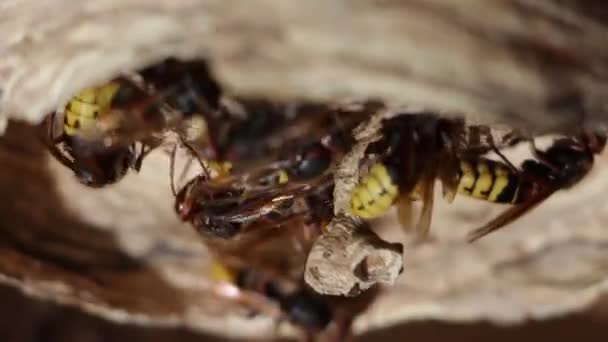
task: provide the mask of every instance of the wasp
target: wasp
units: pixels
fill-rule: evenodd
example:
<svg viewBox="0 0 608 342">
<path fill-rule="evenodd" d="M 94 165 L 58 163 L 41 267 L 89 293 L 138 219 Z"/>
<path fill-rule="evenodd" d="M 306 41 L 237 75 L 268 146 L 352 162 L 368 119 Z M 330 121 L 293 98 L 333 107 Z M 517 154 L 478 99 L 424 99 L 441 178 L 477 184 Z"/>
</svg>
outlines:
<svg viewBox="0 0 608 342">
<path fill-rule="evenodd" d="M 584 132 L 574 136 L 558 138 L 546 151 L 539 150 L 532 142 L 532 149 L 535 159 L 526 159 L 521 165 L 520 169 L 516 169 L 511 165 L 507 168 L 501 166 L 500 172 L 489 163 L 480 160 L 479 165 L 483 163 L 488 166 L 475 169 L 466 166 L 461 179 L 467 178 L 459 188 L 459 192 L 471 194 L 475 197 L 485 198 L 498 202 L 514 204 L 512 207 L 481 227 L 470 232 L 467 237 L 470 242 L 474 241 L 508 224 L 541 203 L 558 190 L 568 189 L 576 185 L 589 173 L 593 166 L 595 155 L 599 154 L 604 150 L 606 143 L 606 134 Z M 476 177 L 480 185 L 470 182 Z M 480 181 L 482 176 L 486 179 Z M 486 175 L 490 174 L 491 178 Z"/>
<path fill-rule="evenodd" d="M 321 144 L 311 144 L 295 156 L 287 160 L 282 160 L 263 168 L 236 176 L 230 176 L 210 181 L 206 173 L 202 173 L 191 180 L 178 192 L 174 191 L 176 199 L 175 210 L 183 221 L 190 222 L 200 233 L 226 238 L 230 238 L 247 229 L 276 227 L 287 223 L 292 219 L 306 214 L 307 210 L 300 204 L 300 200 L 328 186 L 331 181 L 330 175 L 326 173 L 331 163 L 331 152 Z M 314 182 L 307 182 L 314 179 Z"/>
<path fill-rule="evenodd" d="M 356 110 L 347 110 L 319 103 L 307 102 L 297 103 L 268 101 L 254 98 L 242 98 L 237 99 L 224 99 L 222 109 L 227 112 L 229 117 L 240 118 L 221 130 L 217 131 L 217 143 L 222 159 L 234 161 L 241 163 L 271 155 L 293 153 L 293 146 L 299 146 L 306 145 L 319 140 L 328 135 L 328 130 L 344 130 L 365 119 L 374 109 L 377 104 L 370 101 L 362 104 L 363 108 Z"/>
<path fill-rule="evenodd" d="M 243 267 L 239 268 L 217 262 L 212 265 L 212 279 L 219 283 L 216 292 L 222 296 L 247 304 L 252 308 L 280 320 L 286 320 L 310 333 L 315 333 L 323 330 L 333 321 L 333 315 L 331 305 L 319 295 L 307 288 L 303 282 L 291 281 L 274 277 L 260 269 Z"/>
<path fill-rule="evenodd" d="M 348 301 L 343 298 L 334 298 L 316 293 L 306 285 L 302 277 L 303 272 L 302 265 L 313 241 L 321 232 L 317 230 L 301 221 L 293 224 L 286 232 L 276 234 L 242 244 L 234 248 L 232 254 L 217 248 L 217 245 L 211 245 L 211 250 L 215 252 L 217 259 L 210 267 L 209 277 L 213 283 L 210 288 L 213 294 L 238 304 L 252 311 L 253 314 L 262 314 L 278 321 L 287 321 L 299 330 L 306 341 L 344 341 L 350 334 L 350 327 L 354 318 L 368 307 L 375 296 L 374 294 Z"/>
<path fill-rule="evenodd" d="M 211 115 L 219 103 L 220 89 L 209 73 L 203 61 L 184 62 L 169 59 L 157 65 L 144 69 L 134 76 L 120 76 L 105 84 L 85 89 L 73 97 L 64 108 L 51 114 L 43 124 L 44 130 L 44 140 L 55 158 L 73 171 L 79 181 L 87 186 L 100 187 L 115 183 L 124 177 L 129 170 L 139 171 L 144 158 L 152 149 L 160 144 L 159 136 L 164 130 L 174 128 L 185 119 L 197 114 Z M 63 113 L 63 128 L 60 134 L 56 135 L 56 116 Z"/>
<path fill-rule="evenodd" d="M 355 316 L 366 309 L 375 297 L 375 293 L 371 293 L 356 299 L 335 298 L 318 294 L 306 285 L 303 278 L 305 260 L 315 240 L 321 233 L 320 227 L 301 216 L 284 229 L 270 232 L 258 231 L 249 235 L 249 239 L 234 241 L 231 245 L 213 243 L 207 239 L 207 244 L 216 258 L 210 269 L 210 278 L 216 283 L 212 288 L 213 293 L 223 298 L 233 301 L 259 313 L 281 321 L 288 321 L 302 332 L 306 340 L 343 341 L 350 333 L 350 327 Z"/>
<path fill-rule="evenodd" d="M 65 166 L 71 169 L 81 183 L 91 187 L 100 187 L 117 182 L 131 169 L 139 171 L 144 157 L 150 149 L 144 144 L 138 149 L 136 143 L 126 144 L 113 144 L 107 145 L 99 131 L 98 127 L 105 113 L 114 105 L 135 96 L 142 96 L 146 95 L 126 80 L 115 80 L 102 86 L 85 89 L 74 97 L 66 106 L 64 113 L 63 131 L 58 137 L 55 133 L 55 112 L 44 124 L 47 128 L 48 135 L 45 139 L 53 156 Z"/>
<path fill-rule="evenodd" d="M 587 174 L 593 163 L 593 156 L 603 149 L 606 140 L 599 135 L 584 135 L 580 137 L 566 137 L 556 141 L 547 151 L 533 150 L 538 159 L 524 161 L 520 170 L 516 168 L 499 150 L 529 139 L 515 132 L 504 135 L 503 140 L 495 142 L 490 126 L 468 126 L 463 120 L 441 118 L 431 113 L 402 115 L 385 121 L 383 127 L 384 139 L 368 148 L 368 152 L 377 156 L 369 165 L 367 174 L 361 178 L 351 195 L 351 210 L 353 214 L 368 219 L 382 216 L 392 205 L 397 204 L 399 218 L 405 228 L 410 226 L 412 201 L 422 200 L 422 210 L 414 230 L 420 236 L 428 235 L 431 219 L 435 179 L 439 179 L 443 185 L 443 194 L 448 201 L 452 201 L 456 193 L 495 203 L 511 204 L 511 209 L 469 235 L 469 241 L 474 240 L 509 223 L 541 202 L 557 190 L 571 186 Z M 502 160 L 493 160 L 482 155 L 494 151 Z"/>
<path fill-rule="evenodd" d="M 296 146 L 279 156 L 275 161 L 262 162 L 260 167 L 252 167 L 210 180 L 209 172 L 203 172 L 192 179 L 178 191 L 172 186 L 175 197 L 175 210 L 181 219 L 192 224 L 196 230 L 206 235 L 229 238 L 247 230 L 264 229 L 283 226 L 296 217 L 309 215 L 310 198 L 323 194 L 323 198 L 333 186 L 333 170 L 336 163 L 352 143 L 351 130 L 363 120 L 363 115 L 348 115 L 349 119 L 334 127 L 324 127 L 324 135 L 310 134 L 317 140 L 302 142 L 302 137 L 298 137 Z M 331 205 L 326 205 L 317 212 L 328 212 L 327 208 L 331 209 Z M 328 115 L 341 115 L 329 111 Z M 171 171 L 175 167 L 172 158 Z M 292 139 L 286 146 L 294 144 Z M 332 201 L 323 200 L 324 205 Z M 175 183 L 171 174 L 171 184 Z M 318 118 L 308 118 L 313 121 Z"/>
</svg>

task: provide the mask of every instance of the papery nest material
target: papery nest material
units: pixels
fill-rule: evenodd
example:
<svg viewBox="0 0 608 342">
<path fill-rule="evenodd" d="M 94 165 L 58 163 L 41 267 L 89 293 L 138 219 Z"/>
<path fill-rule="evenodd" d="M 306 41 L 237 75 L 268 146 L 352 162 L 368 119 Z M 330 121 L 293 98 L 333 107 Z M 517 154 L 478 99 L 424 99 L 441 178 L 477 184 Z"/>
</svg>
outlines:
<svg viewBox="0 0 608 342">
<path fill-rule="evenodd" d="M 395 116 L 399 111 L 381 109 L 353 132 L 356 143 L 340 162 L 334 176 L 335 183 L 334 194 L 334 218 L 327 226 L 324 233 L 316 240 L 309 254 L 306 265 L 305 280 L 313 289 L 322 294 L 333 295 L 353 296 L 377 284 L 393 284 L 403 269 L 403 246 L 398 243 L 391 243 L 383 240 L 371 230 L 368 224 L 350 215 L 350 199 L 352 191 L 359 179 L 359 165 L 369 144 L 381 138 L 380 132 L 383 120 Z M 420 111 L 411 109 L 405 112 Z"/>
</svg>

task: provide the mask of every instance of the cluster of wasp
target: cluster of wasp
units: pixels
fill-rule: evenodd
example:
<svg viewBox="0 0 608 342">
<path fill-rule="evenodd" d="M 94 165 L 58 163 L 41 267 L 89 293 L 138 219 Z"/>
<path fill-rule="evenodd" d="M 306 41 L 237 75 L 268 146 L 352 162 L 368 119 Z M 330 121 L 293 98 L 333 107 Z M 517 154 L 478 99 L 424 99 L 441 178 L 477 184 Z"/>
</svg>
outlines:
<svg viewBox="0 0 608 342">
<path fill-rule="evenodd" d="M 332 106 L 314 103 L 284 104 L 254 99 L 236 99 L 225 96 L 204 62 L 168 60 L 135 73 L 121 76 L 103 85 L 84 90 L 71 99 L 65 107 L 49 116 L 43 125 L 45 142 L 56 159 L 72 170 L 80 182 L 91 187 L 102 187 L 120 181 L 129 170 L 139 171 L 147 154 L 161 145 L 168 132 L 178 137 L 169 158 L 170 183 L 175 199 L 175 210 L 180 219 L 192 225 L 218 257 L 212 275 L 218 281 L 217 294 L 234 297 L 235 289 L 241 302 L 251 304 L 256 309 L 290 321 L 312 337 L 333 323 L 344 333 L 354 314 L 354 309 L 341 309 L 339 300 L 318 295 L 305 285 L 302 275 L 307 253 L 333 217 L 334 174 L 339 164 L 356 142 L 352 132 L 384 107 L 381 103 L 370 101 L 351 106 Z M 450 202 L 457 193 L 491 202 L 507 204 L 509 209 L 471 233 L 468 240 L 473 241 L 515 220 L 558 190 L 573 186 L 590 171 L 596 155 L 605 147 L 606 135 L 593 132 L 558 137 L 547 149 L 537 149 L 533 139 L 514 130 L 497 140 L 491 126 L 468 124 L 463 119 L 447 118 L 430 112 L 397 114 L 383 119 L 379 139 L 369 144 L 359 165 L 361 177 L 350 196 L 350 214 L 367 220 L 382 216 L 395 206 L 404 227 L 412 226 L 419 236 L 428 236 L 432 213 L 434 188 L 437 179 L 442 184 L 444 197 Z M 200 173 L 178 188 L 175 184 L 176 150 L 183 147 L 200 166 Z M 516 167 L 500 151 L 522 142 L 530 145 L 534 155 Z M 420 216 L 413 226 L 411 206 L 415 202 L 422 202 Z"/>
</svg>

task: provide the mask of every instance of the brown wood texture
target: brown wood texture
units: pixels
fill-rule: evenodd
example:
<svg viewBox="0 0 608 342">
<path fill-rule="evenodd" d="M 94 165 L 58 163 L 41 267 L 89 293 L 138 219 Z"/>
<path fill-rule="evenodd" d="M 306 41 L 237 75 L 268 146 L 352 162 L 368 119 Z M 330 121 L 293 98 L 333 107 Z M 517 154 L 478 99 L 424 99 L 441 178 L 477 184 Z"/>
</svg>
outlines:
<svg viewBox="0 0 608 342">
<path fill-rule="evenodd" d="M 586 124 L 595 127 L 607 124 L 608 5 L 601 1 L 515 0 L 496 1 L 474 0 L 283 1 L 189 0 L 107 0 L 11 0 L 0 3 L 0 121 L 10 118 L 35 123 L 81 88 L 169 56 L 207 58 L 221 83 L 230 93 L 280 99 L 310 99 L 333 101 L 379 97 L 392 107 L 416 106 L 465 115 L 488 122 L 501 122 L 539 132 L 572 128 L 584 117 Z M 234 317 L 230 306 L 210 295 L 204 272 L 209 257 L 193 231 L 174 216 L 168 182 L 168 160 L 162 150 L 152 154 L 139 175 L 129 175 L 121 184 L 100 190 L 84 189 L 37 144 L 33 129 L 22 123 L 11 123 L 0 143 L 0 280 L 33 296 L 75 306 L 111 320 L 159 326 L 178 325 L 225 334 L 268 336 L 274 334 L 270 319 Z M 464 233 L 502 209 L 461 198 L 449 206 L 439 200 L 433 223 L 434 243 L 405 250 L 404 272 L 396 286 L 386 289 L 377 302 L 354 325 L 359 332 L 410 320 L 429 318 L 452 321 L 488 320 L 513 323 L 532 317 L 540 319 L 583 309 L 595 302 L 608 288 L 608 209 L 605 202 L 607 156 L 601 156 L 592 175 L 575 189 L 558 194 L 511 227 L 471 246 L 464 243 Z M 402 238 L 389 218 L 378 225 L 391 242 Z"/>
</svg>

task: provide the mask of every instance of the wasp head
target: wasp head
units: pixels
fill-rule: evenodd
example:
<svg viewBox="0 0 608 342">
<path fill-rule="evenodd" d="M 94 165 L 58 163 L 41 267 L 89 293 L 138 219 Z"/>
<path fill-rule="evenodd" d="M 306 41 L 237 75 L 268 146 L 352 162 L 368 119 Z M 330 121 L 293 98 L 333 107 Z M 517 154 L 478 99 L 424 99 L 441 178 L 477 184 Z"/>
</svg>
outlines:
<svg viewBox="0 0 608 342">
<path fill-rule="evenodd" d="M 133 167 L 137 158 L 134 148 L 129 147 L 97 151 L 93 154 L 77 155 L 73 155 L 74 159 L 73 168 L 75 175 L 79 182 L 89 187 L 98 188 L 115 183 L 124 177 L 130 168 Z"/>
<path fill-rule="evenodd" d="M 562 187 L 569 187 L 579 182 L 591 169 L 594 163 L 594 155 L 599 153 L 604 149 L 606 142 L 606 136 L 594 133 L 583 134 L 579 139 L 564 138 L 558 140 L 546 151 L 546 157 L 554 169 L 554 175 L 562 185 Z"/>
</svg>

